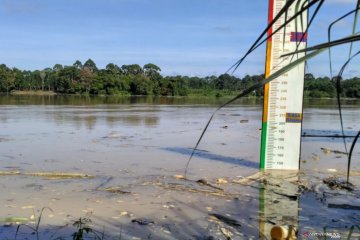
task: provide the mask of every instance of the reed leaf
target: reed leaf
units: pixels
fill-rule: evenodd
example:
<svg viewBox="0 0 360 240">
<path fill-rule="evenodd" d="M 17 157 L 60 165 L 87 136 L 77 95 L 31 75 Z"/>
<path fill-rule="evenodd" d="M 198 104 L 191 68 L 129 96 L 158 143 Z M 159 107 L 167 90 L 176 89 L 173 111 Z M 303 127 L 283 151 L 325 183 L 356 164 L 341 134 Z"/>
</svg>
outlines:
<svg viewBox="0 0 360 240">
<path fill-rule="evenodd" d="M 331 40 L 331 35 L 332 27 L 337 23 L 354 13 L 358 10 L 360 9 L 358 8 L 357 8 L 353 10 L 340 17 L 331 23 L 328 28 L 328 42 L 332 41 Z M 333 74 L 332 65 L 331 48 L 328 49 L 329 57 L 330 73 L 331 79 L 332 77 L 332 72 Z M 354 31 L 352 35 L 355 35 L 355 33 Z"/>
<path fill-rule="evenodd" d="M 355 11 L 354 19 L 353 24 L 352 33 L 354 36 L 354 32 L 355 33 L 358 20 L 358 13 L 360 5 L 360 0 L 358 0 L 357 3 Z M 350 45 L 349 54 L 349 59 L 351 56 L 353 44 L 352 42 Z"/>
<path fill-rule="evenodd" d="M 316 50 L 323 49 L 327 49 L 332 47 L 349 43 L 357 41 L 360 41 L 360 36 L 358 31 L 356 34 L 357 35 L 353 35 L 336 40 L 329 42 L 323 43 L 310 47 L 299 50 L 294 51 L 286 54 L 281 55 L 281 57 L 285 57 L 300 53 L 313 51 Z"/>
<path fill-rule="evenodd" d="M 357 228 L 360 232 L 360 228 L 359 225 L 353 225 L 350 229 L 349 233 L 347 237 L 347 240 L 353 239 L 352 236 L 354 229 Z"/>
<path fill-rule="evenodd" d="M 357 141 L 360 135 L 360 130 L 354 139 L 351 146 L 350 151 L 348 155 L 348 159 L 347 174 L 347 183 L 349 184 L 350 169 L 351 163 L 352 154 Z"/>
</svg>

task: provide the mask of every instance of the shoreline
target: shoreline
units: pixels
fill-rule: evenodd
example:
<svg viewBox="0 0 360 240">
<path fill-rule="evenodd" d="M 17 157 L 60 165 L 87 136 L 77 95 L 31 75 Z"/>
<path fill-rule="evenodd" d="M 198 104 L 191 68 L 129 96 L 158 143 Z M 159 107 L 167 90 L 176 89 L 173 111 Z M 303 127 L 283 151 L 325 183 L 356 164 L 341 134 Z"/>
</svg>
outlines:
<svg viewBox="0 0 360 240">
<path fill-rule="evenodd" d="M 229 98 L 237 96 L 235 95 L 237 94 L 231 95 L 233 94 L 221 94 L 221 96 L 218 96 L 217 93 L 211 94 L 190 94 L 186 96 L 172 96 L 150 95 L 125 95 L 127 94 L 121 95 L 107 95 L 85 94 L 67 94 L 59 93 L 52 91 L 33 90 L 23 91 L 16 90 L 8 93 L 4 92 L 0 92 L 0 95 L 6 95 L 6 94 L 14 96 L 68 96 L 91 97 L 156 97 L 179 98 L 189 98 L 198 97 L 203 98 L 201 97 L 208 98 Z M 338 98 L 320 98 L 305 97 L 303 98 L 304 100 L 313 99 L 335 100 Z M 248 96 L 242 98 L 249 99 L 263 99 L 263 97 L 261 96 Z M 360 100 L 360 98 L 347 98 L 341 97 L 342 100 Z"/>
<path fill-rule="evenodd" d="M 28 95 L 45 96 L 52 96 L 59 95 L 58 93 L 51 91 L 44 91 L 40 90 L 36 91 L 28 90 L 30 91 L 21 91 L 15 90 L 17 91 L 13 91 L 8 94 L 13 95 Z M 3 94 L 5 93 L 0 93 Z"/>
</svg>

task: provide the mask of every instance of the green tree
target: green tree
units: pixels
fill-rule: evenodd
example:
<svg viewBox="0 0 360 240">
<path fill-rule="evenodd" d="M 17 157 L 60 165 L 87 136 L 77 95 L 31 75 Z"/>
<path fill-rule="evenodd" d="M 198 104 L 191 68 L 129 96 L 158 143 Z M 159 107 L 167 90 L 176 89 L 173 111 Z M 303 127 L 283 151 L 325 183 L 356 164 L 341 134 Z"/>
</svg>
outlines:
<svg viewBox="0 0 360 240">
<path fill-rule="evenodd" d="M 95 63 L 92 59 L 88 59 L 85 63 L 84 62 L 83 69 L 87 68 L 88 70 L 92 72 L 96 72 L 98 69 Z"/>
<path fill-rule="evenodd" d="M 122 65 L 121 69 L 125 75 L 139 75 L 143 74 L 143 70 L 140 65 L 136 64 L 132 64 L 130 65 Z"/>
<path fill-rule="evenodd" d="M 0 91 L 5 92 L 9 92 L 13 89 L 15 88 L 15 75 L 12 70 L 8 68 L 5 64 L 1 64 L 3 65 L 0 65 Z"/>
<path fill-rule="evenodd" d="M 119 66 L 115 65 L 117 64 L 110 63 L 106 65 L 106 69 L 108 73 L 115 75 L 117 74 L 121 74 L 122 72 L 122 71 Z"/>
<path fill-rule="evenodd" d="M 159 81 L 161 78 L 161 74 L 160 76 L 161 69 L 157 65 L 150 63 L 143 65 L 143 69 L 145 76 L 146 76 L 150 78 L 150 80 L 155 81 Z"/>
<path fill-rule="evenodd" d="M 81 68 L 82 70 L 83 66 L 81 62 L 82 61 L 77 60 L 76 61 L 73 65 L 75 67 L 80 70 Z"/>
</svg>

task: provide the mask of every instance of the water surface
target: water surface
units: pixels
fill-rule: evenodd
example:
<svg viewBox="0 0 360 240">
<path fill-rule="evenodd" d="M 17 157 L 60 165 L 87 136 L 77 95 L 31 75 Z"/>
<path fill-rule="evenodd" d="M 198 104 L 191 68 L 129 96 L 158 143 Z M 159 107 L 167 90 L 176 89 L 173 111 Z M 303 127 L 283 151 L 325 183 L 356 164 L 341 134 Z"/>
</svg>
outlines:
<svg viewBox="0 0 360 240">
<path fill-rule="evenodd" d="M 180 191 L 171 188 L 183 184 L 172 176 L 182 174 L 189 155 L 208 119 L 219 104 L 227 99 L 202 98 L 100 97 L 60 96 L 0 96 L 0 171 L 17 171 L 21 173 L 46 172 L 61 172 L 82 173 L 95 176 L 91 179 L 67 179 L 49 180 L 45 178 L 20 175 L 1 176 L 0 190 L 5 193 L 0 195 L 0 217 L 30 216 L 44 207 L 49 207 L 54 211 L 45 213 L 43 220 L 47 224 L 62 225 L 89 214 L 99 226 L 107 226 L 111 232 L 122 224 L 125 235 L 143 237 L 148 233 L 161 232 L 159 239 L 168 234 L 164 226 L 168 223 L 172 237 L 179 238 L 205 234 L 215 226 L 207 220 L 209 210 L 227 214 L 240 221 L 251 224 L 242 228 L 242 238 L 252 237 L 259 238 L 259 189 L 231 184 L 231 180 L 251 175 L 258 171 L 261 129 L 261 99 L 245 99 L 225 108 L 217 114 L 204 137 L 197 153 L 190 165 L 189 174 L 190 179 L 207 179 L 215 184 L 217 178 L 226 178 L 230 183 L 223 187 L 234 197 L 217 197 L 213 195 Z M 346 170 L 346 155 L 322 153 L 321 147 L 344 151 L 343 143 L 339 139 L 319 138 L 304 138 L 302 144 L 301 169 L 306 177 L 326 177 L 334 174 L 333 169 L 342 176 Z M 341 133 L 335 100 L 306 100 L 304 111 L 303 132 L 320 134 Z M 346 134 L 355 135 L 360 128 L 360 101 L 348 100 L 343 102 L 343 115 Z M 297 203 L 303 206 L 302 219 L 308 219 L 315 201 L 318 206 L 324 205 L 309 197 Z M 153 227 L 140 227 L 130 222 L 134 217 L 148 217 L 157 220 Z M 354 172 L 359 171 L 360 147 L 355 147 L 352 166 Z M 345 213 L 341 227 L 348 226 L 360 215 L 349 216 Z M 131 194 L 110 193 L 102 190 L 108 187 L 116 187 Z M 312 227 L 316 229 L 323 226 L 298 220 L 303 224 L 299 228 Z M 5 228 L 0 230 L 0 234 L 11 236 L 16 228 Z M 324 206 L 324 216 L 328 216 L 328 209 Z"/>
</svg>

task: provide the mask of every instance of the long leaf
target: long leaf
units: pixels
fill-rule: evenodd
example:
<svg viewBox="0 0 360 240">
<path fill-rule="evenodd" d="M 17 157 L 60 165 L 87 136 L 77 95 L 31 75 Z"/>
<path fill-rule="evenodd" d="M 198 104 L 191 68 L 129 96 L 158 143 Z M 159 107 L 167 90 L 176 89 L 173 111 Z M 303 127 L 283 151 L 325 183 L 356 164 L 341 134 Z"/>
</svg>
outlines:
<svg viewBox="0 0 360 240">
<path fill-rule="evenodd" d="M 308 30 L 312 24 L 321 7 L 324 2 L 324 0 L 320 0 L 319 4 L 317 5 L 315 10 L 309 21 L 307 27 L 306 25 L 306 30 L 304 32 L 306 35 L 308 31 Z M 297 42 L 296 50 L 294 51 L 297 51 L 299 47 L 301 42 L 302 42 L 304 37 L 306 36 L 303 34 L 301 37 L 300 41 Z M 291 58 L 290 62 L 292 62 L 295 55 L 294 54 Z M 302 20 L 302 17 L 301 18 Z"/>
<path fill-rule="evenodd" d="M 348 240 L 353 239 L 351 238 L 355 227 L 360 231 L 360 229 L 359 225 L 353 225 L 350 229 L 347 239 Z"/>
<path fill-rule="evenodd" d="M 336 40 L 329 42 L 324 43 L 310 47 L 295 51 L 285 54 L 281 55 L 281 57 L 285 57 L 290 56 L 295 54 L 304 52 L 308 52 L 321 49 L 328 49 L 328 48 L 340 45 L 349 43 L 351 42 L 360 41 L 360 35 L 353 35 L 355 36 L 350 36 Z M 359 34 L 359 31 L 358 33 L 355 34 Z"/>
<path fill-rule="evenodd" d="M 352 143 L 348 157 L 347 175 L 347 183 L 349 184 L 350 169 L 351 163 L 352 154 L 357 141 L 360 135 L 360 130 L 354 139 Z"/>
<path fill-rule="evenodd" d="M 340 17 L 331 23 L 328 28 L 328 42 L 332 41 L 331 40 L 331 34 L 332 28 L 335 24 L 349 16 L 354 13 L 358 10 L 360 9 L 358 8 L 357 8 L 353 10 Z M 329 57 L 330 73 L 331 79 L 332 77 L 332 72 L 333 74 L 332 65 L 331 48 L 328 49 Z M 355 33 L 356 32 L 353 32 L 353 36 Z"/>
<path fill-rule="evenodd" d="M 341 104 L 340 98 L 341 86 L 341 81 L 340 83 L 344 70 L 345 72 L 345 69 L 351 61 L 353 59 L 358 55 L 360 54 L 360 51 L 358 51 L 358 52 L 349 58 L 342 67 L 337 77 L 336 76 L 336 81 L 337 101 L 339 112 L 340 121 L 342 134 L 343 136 L 345 135 L 344 131 L 344 127 L 342 115 Z M 343 138 L 343 141 L 346 153 L 348 154 L 348 152 L 345 138 Z"/>
<path fill-rule="evenodd" d="M 360 0 L 357 1 L 356 9 L 354 17 L 352 32 L 353 35 L 355 33 L 358 20 L 358 13 L 360 5 Z M 352 49 L 353 45 L 351 42 L 349 52 L 349 58 L 351 57 Z"/>
</svg>

